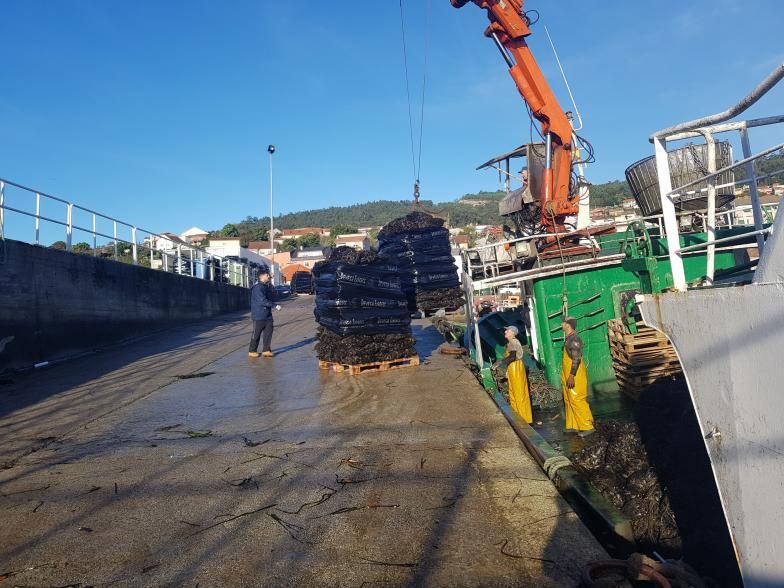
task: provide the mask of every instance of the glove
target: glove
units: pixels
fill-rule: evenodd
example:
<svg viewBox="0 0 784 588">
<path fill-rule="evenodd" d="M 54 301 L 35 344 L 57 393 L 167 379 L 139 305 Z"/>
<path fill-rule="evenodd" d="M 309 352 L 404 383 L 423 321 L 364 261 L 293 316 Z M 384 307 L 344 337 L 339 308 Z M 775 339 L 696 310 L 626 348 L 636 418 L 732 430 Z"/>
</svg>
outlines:
<svg viewBox="0 0 784 588">
<path fill-rule="evenodd" d="M 280 311 L 281 310 L 281 306 L 279 305 L 277 305 L 274 307 L 276 311 Z"/>
</svg>

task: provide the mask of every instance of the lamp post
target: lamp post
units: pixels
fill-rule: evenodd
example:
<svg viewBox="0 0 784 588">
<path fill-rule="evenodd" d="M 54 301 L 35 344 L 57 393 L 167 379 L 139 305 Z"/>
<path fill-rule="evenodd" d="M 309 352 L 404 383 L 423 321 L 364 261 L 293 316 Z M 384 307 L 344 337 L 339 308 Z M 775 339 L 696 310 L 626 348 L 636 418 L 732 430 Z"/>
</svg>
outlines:
<svg viewBox="0 0 784 588">
<path fill-rule="evenodd" d="M 273 155 L 276 150 L 275 146 L 270 144 L 267 149 L 269 156 L 269 176 L 270 186 L 269 190 L 270 194 L 270 232 L 269 236 L 271 247 L 271 266 L 272 276 L 274 280 L 274 258 L 275 250 L 274 237 L 275 239 L 274 231 L 273 198 Z"/>
</svg>

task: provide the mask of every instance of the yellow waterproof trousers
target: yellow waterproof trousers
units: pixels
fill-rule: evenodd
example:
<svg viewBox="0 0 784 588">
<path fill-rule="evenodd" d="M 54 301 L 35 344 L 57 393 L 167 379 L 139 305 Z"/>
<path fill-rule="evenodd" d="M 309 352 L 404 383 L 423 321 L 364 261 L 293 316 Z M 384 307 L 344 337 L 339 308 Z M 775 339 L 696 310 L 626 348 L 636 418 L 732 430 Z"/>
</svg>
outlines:
<svg viewBox="0 0 784 588">
<path fill-rule="evenodd" d="M 512 410 L 516 413 L 528 423 L 532 423 L 532 411 L 527 376 L 525 368 L 522 360 L 518 359 L 510 363 L 507 369 L 507 375 L 509 390 L 509 400 Z"/>
<path fill-rule="evenodd" d="M 587 374 L 584 361 L 581 361 L 574 379 L 574 389 L 567 388 L 567 382 L 572 366 L 572 361 L 565 349 L 563 354 L 561 380 L 565 407 L 565 428 L 569 430 L 586 431 L 594 428 L 592 412 L 587 400 L 587 389 L 588 385 Z"/>
</svg>

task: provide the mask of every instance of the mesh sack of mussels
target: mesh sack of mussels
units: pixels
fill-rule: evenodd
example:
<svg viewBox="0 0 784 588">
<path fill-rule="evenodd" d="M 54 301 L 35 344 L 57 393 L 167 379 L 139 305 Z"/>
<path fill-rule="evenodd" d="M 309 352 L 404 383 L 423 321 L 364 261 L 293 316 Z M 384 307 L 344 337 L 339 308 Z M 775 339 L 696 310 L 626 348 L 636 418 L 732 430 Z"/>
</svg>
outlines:
<svg viewBox="0 0 784 588">
<path fill-rule="evenodd" d="M 413 311 L 418 309 L 428 312 L 442 308 L 453 310 L 461 306 L 464 302 L 449 240 L 449 230 L 443 227 L 444 220 L 422 212 L 416 211 L 392 221 L 383 227 L 378 236 L 379 242 L 379 256 L 396 264 L 400 269 L 401 284 L 409 304 L 409 310 Z"/>
<path fill-rule="evenodd" d="M 316 305 L 314 313 L 319 326 L 317 333 L 316 353 L 320 360 L 339 363 L 354 364 L 399 359 L 416 355 L 410 327 L 410 318 L 406 297 L 402 290 L 398 267 L 387 260 L 381 259 L 373 251 L 356 251 L 346 246 L 334 249 L 329 259 L 316 265 L 313 269 L 316 292 Z"/>
</svg>

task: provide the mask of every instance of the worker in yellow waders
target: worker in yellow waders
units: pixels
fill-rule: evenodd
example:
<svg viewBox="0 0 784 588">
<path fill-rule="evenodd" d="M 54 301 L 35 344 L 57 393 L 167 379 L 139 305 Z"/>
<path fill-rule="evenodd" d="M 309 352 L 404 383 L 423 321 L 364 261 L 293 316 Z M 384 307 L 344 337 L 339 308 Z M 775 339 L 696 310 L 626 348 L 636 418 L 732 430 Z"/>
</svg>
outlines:
<svg viewBox="0 0 784 588">
<path fill-rule="evenodd" d="M 494 364 L 493 369 L 498 370 L 505 368 L 508 381 L 509 397 L 509 403 L 514 412 L 530 424 L 532 420 L 532 413 L 527 376 L 523 360 L 523 351 L 521 343 L 517 338 L 519 331 L 516 326 L 509 326 L 504 331 L 504 335 L 507 341 L 505 358 Z"/>
<path fill-rule="evenodd" d="M 576 319 L 572 317 L 566 317 L 562 324 L 565 339 L 564 340 L 561 379 L 565 408 L 565 432 L 570 433 L 576 432 L 582 437 L 588 436 L 594 432 L 593 416 L 587 399 L 588 387 L 587 373 L 583 359 L 584 344 L 576 331 Z"/>
</svg>

